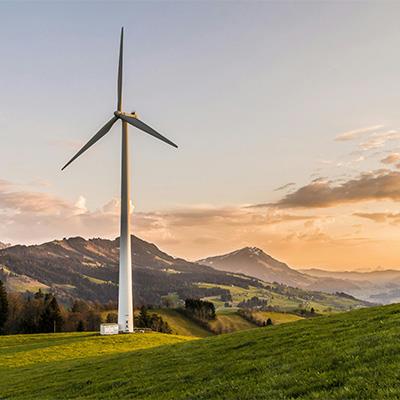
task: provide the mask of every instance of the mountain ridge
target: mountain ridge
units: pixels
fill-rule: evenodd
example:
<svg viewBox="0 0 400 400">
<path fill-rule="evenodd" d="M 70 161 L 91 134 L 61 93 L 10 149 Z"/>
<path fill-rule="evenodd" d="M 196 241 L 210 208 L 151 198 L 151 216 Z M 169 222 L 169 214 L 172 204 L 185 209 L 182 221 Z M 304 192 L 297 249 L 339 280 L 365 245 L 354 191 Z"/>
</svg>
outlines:
<svg viewBox="0 0 400 400">
<path fill-rule="evenodd" d="M 313 290 L 304 290 L 278 284 L 271 284 L 257 278 L 238 272 L 234 273 L 218 270 L 206 265 L 190 262 L 180 258 L 175 258 L 161 250 L 156 246 L 132 235 L 133 285 L 135 307 L 143 304 L 161 306 L 166 295 L 169 303 L 172 295 L 176 304 L 181 304 L 187 297 L 212 299 L 220 307 L 235 307 L 249 296 L 257 296 L 267 301 L 271 308 L 296 310 L 300 304 L 308 304 L 312 301 L 315 309 L 323 311 L 328 309 L 343 310 L 353 307 L 367 306 L 372 304 L 355 299 L 344 298 L 342 294 L 328 294 Z M 7 289 L 22 292 L 34 292 L 40 289 L 53 292 L 64 304 L 70 303 L 73 299 L 80 298 L 84 300 L 104 303 L 117 301 L 118 291 L 119 238 L 113 240 L 97 238 L 87 240 L 78 236 L 31 246 L 17 245 L 0 250 L 0 279 L 5 280 Z M 253 247 L 252 253 L 258 253 Z"/>
<path fill-rule="evenodd" d="M 9 243 L 5 243 L 0 241 L 0 250 L 13 246 Z"/>
<path fill-rule="evenodd" d="M 285 263 L 274 258 L 258 247 L 245 247 L 232 252 L 199 260 L 197 262 L 203 265 L 211 266 L 221 271 L 228 271 L 234 273 L 241 273 L 252 276 L 265 281 L 276 282 L 309 290 L 315 290 L 329 293 L 344 292 L 361 299 L 368 301 L 386 304 L 400 301 L 400 271 L 394 270 L 383 270 L 366 272 L 354 271 L 329 271 L 317 268 L 304 269 L 294 269 Z"/>
</svg>

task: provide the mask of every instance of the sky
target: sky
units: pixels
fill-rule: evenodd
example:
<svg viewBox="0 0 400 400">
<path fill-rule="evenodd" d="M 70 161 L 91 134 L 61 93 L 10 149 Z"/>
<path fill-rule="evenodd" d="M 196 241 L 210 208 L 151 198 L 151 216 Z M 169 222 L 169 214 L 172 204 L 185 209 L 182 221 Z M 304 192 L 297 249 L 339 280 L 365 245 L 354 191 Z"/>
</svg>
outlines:
<svg viewBox="0 0 400 400">
<path fill-rule="evenodd" d="M 385 2 L 12 2 L 0 2 L 0 242 L 31 244 L 72 236 L 116 238 L 119 228 L 120 159 L 121 132 L 119 123 L 98 143 L 63 172 L 59 168 L 111 117 L 116 107 L 116 82 L 119 30 L 125 26 L 124 110 L 137 112 L 140 118 L 179 145 L 178 151 L 131 127 L 133 233 L 174 255 L 193 260 L 254 245 L 294 267 L 320 267 L 333 270 L 391 268 L 400 268 L 400 142 L 400 28 L 398 21 L 400 3 Z"/>
</svg>

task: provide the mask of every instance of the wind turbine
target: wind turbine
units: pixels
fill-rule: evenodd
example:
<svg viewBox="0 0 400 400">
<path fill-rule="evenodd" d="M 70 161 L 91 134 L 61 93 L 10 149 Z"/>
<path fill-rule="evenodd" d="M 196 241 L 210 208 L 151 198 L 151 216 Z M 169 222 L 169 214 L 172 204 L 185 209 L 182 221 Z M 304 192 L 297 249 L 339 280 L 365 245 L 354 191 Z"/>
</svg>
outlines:
<svg viewBox="0 0 400 400">
<path fill-rule="evenodd" d="M 123 43 L 124 29 L 122 26 L 121 30 L 117 88 L 117 109 L 114 113 L 114 115 L 73 157 L 62 169 L 63 170 L 88 149 L 109 132 L 114 123 L 121 119 L 122 125 L 121 190 L 120 235 L 119 287 L 118 308 L 118 323 L 120 332 L 133 332 L 133 307 L 132 284 L 132 264 L 131 255 L 130 222 L 129 218 L 130 210 L 130 164 L 128 132 L 128 124 L 129 124 L 156 138 L 176 148 L 177 145 L 137 118 L 136 113 L 126 113 L 122 111 L 122 89 L 123 67 Z"/>
</svg>

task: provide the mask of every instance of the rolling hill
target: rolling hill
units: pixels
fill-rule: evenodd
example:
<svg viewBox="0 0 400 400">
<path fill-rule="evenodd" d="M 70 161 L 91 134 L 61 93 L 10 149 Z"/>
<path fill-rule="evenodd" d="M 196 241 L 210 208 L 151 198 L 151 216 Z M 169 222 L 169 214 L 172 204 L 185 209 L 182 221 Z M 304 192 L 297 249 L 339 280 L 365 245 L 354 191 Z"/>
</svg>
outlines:
<svg viewBox="0 0 400 400">
<path fill-rule="evenodd" d="M 136 307 L 144 304 L 161 305 L 166 297 L 172 294 L 181 302 L 186 298 L 191 297 L 212 299 L 218 307 L 224 307 L 227 298 L 234 294 L 234 300 L 228 306 L 236 306 L 240 301 L 252 295 L 267 299 L 271 306 L 281 307 L 285 311 L 297 308 L 301 305 L 311 304 L 316 310 L 340 311 L 372 304 L 338 294 L 328 294 L 317 291 L 295 289 L 277 284 L 270 284 L 254 277 L 218 270 L 208 266 L 173 257 L 160 250 L 157 246 L 132 236 L 132 244 L 134 299 Z M 75 237 L 32 246 L 17 245 L 0 250 L 0 279 L 5 281 L 8 290 L 27 291 L 33 292 L 39 289 L 52 291 L 64 304 L 70 304 L 72 300 L 77 298 L 104 303 L 117 300 L 119 240 L 94 239 L 86 240 L 80 237 Z"/>
<path fill-rule="evenodd" d="M 95 399 L 99 398 L 118 399 L 195 399 L 199 400 L 238 399 L 246 400 L 263 399 L 398 399 L 400 395 L 398 376 L 400 345 L 399 336 L 400 304 L 359 310 L 284 324 L 195 340 L 181 336 L 151 333 L 105 337 L 90 333 L 27 335 L 0 337 L 0 397 L 11 400 L 32 398 L 49 399 Z"/>
</svg>

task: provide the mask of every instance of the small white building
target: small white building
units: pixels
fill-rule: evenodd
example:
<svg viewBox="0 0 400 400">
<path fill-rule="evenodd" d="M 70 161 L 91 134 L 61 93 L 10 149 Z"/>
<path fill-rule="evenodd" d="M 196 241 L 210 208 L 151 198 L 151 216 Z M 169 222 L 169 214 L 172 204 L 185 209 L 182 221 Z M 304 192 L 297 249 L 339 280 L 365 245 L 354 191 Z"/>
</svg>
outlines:
<svg viewBox="0 0 400 400">
<path fill-rule="evenodd" d="M 117 323 L 102 323 L 100 326 L 100 334 L 103 335 L 111 335 L 118 334 L 119 332 L 119 327 Z"/>
</svg>

